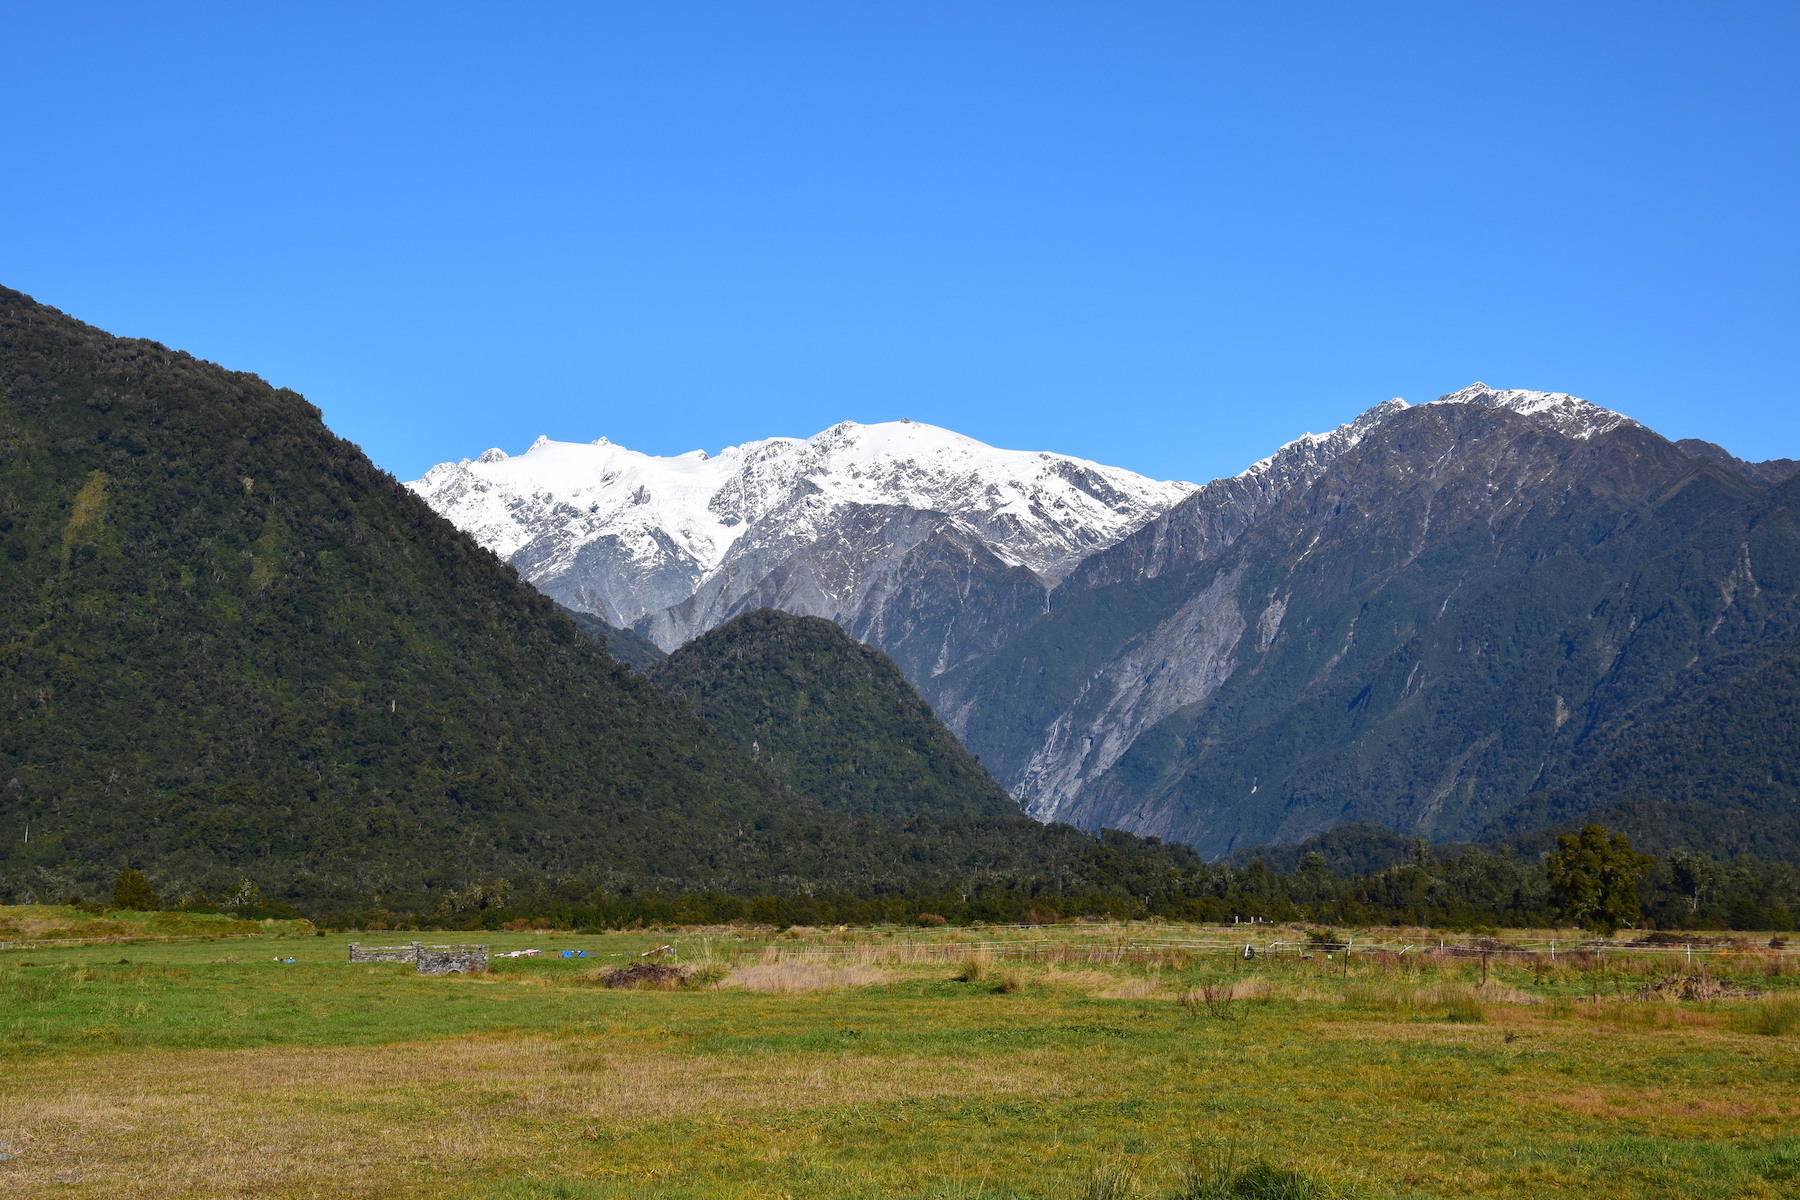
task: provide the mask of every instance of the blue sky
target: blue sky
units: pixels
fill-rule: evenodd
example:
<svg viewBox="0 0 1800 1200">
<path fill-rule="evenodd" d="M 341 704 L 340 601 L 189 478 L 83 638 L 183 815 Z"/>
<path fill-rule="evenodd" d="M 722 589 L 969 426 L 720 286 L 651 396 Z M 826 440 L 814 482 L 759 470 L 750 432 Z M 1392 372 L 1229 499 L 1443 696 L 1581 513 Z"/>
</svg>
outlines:
<svg viewBox="0 0 1800 1200">
<path fill-rule="evenodd" d="M 496 444 L 517 452 L 539 433 L 668 453 L 906 415 L 1003 445 L 1074 453 L 1162 476 L 1201 480 L 1238 470 L 1303 431 L 1325 429 L 1394 394 L 1418 401 L 1472 382 L 1573 391 L 1676 436 L 1705 436 L 1746 457 L 1800 456 L 1792 361 L 1800 322 L 1799 4 L 1385 3 L 683 3 L 653 4 L 5 5 L 0 46 L 9 104 L 0 200 L 0 281 L 112 331 L 150 337 L 303 391 L 340 431 L 401 477 Z"/>
</svg>

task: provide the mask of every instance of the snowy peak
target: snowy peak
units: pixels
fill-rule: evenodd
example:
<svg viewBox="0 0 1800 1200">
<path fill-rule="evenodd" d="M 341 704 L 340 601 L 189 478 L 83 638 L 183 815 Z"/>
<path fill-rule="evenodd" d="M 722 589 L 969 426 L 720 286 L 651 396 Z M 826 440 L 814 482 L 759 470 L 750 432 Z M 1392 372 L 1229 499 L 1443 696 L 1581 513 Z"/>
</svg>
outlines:
<svg viewBox="0 0 1800 1200">
<path fill-rule="evenodd" d="M 438 511 L 558 598 L 619 624 L 631 624 L 687 598 L 721 570 L 738 578 L 774 561 L 779 547 L 799 547 L 826 535 L 850 508 L 888 507 L 940 514 L 946 526 L 977 540 L 999 560 L 1053 581 L 1091 552 L 1117 541 L 1195 490 L 1192 484 L 1152 480 L 1128 471 L 1058 454 L 1000 449 L 937 426 L 901 420 L 874 424 L 839 423 L 807 439 L 777 437 L 726 448 L 714 456 L 700 450 L 669 457 L 646 455 L 600 439 L 591 443 L 556 442 L 541 436 L 520 456 L 492 450 L 476 459 L 438 465 L 409 486 Z"/>
<path fill-rule="evenodd" d="M 563 528 L 571 544 L 579 544 L 605 532 L 618 533 L 635 558 L 655 558 L 666 552 L 670 540 L 695 561 L 715 565 L 738 534 L 708 511 L 706 503 L 731 475 L 731 464 L 697 452 L 660 459 L 606 443 L 567 443 L 539 437 L 523 455 L 510 456 L 495 448 L 474 461 L 441 464 L 407 486 L 501 557 L 509 559 L 554 526 Z"/>
<path fill-rule="evenodd" d="M 1630 418 L 1567 394 L 1521 390 L 1497 390 L 1477 382 L 1461 390 L 1441 396 L 1434 403 L 1459 403 L 1512 411 L 1542 421 L 1566 436 L 1584 440 L 1619 427 L 1638 424 Z"/>
<path fill-rule="evenodd" d="M 1455 392 L 1446 394 L 1429 403 L 1458 403 L 1510 411 L 1539 420 L 1563 435 L 1584 440 L 1619 427 L 1638 424 L 1630 418 L 1567 394 L 1516 389 L 1498 390 L 1478 382 Z M 1243 471 L 1240 478 L 1319 466 L 1350 450 L 1390 418 L 1410 407 L 1404 399 L 1395 398 L 1370 408 L 1351 421 L 1326 434 L 1304 434 Z"/>
</svg>

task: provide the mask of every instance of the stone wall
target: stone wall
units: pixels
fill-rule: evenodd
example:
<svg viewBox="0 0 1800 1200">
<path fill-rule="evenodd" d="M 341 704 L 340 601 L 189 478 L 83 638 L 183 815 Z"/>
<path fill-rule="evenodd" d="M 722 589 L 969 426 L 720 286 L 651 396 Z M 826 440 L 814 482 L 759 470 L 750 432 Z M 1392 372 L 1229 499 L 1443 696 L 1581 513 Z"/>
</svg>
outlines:
<svg viewBox="0 0 1800 1200">
<path fill-rule="evenodd" d="M 416 962 L 418 958 L 418 943 L 402 946 L 364 947 L 354 942 L 349 944 L 349 963 L 395 962 Z"/>
<path fill-rule="evenodd" d="M 395 962 L 411 962 L 417 964 L 419 974 L 482 973 L 488 969 L 489 946 L 484 944 L 440 945 L 425 945 L 416 941 L 404 946 L 363 947 L 357 943 L 349 944 L 349 962 L 354 963 Z"/>
<path fill-rule="evenodd" d="M 427 946 L 415 943 L 418 972 L 424 975 L 454 973 L 482 973 L 488 970 L 489 946 L 482 944 Z"/>
</svg>

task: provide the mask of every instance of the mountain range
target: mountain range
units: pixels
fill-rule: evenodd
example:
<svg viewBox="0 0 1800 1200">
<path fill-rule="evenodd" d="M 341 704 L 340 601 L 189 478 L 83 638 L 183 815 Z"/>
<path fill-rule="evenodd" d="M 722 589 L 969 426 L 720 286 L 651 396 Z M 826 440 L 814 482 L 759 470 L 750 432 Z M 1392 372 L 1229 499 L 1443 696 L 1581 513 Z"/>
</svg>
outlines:
<svg viewBox="0 0 1800 1200">
<path fill-rule="evenodd" d="M 892 657 L 948 727 L 1037 818 L 1112 827 L 1189 843 L 1211 856 L 1266 842 L 1295 842 L 1357 820 L 1440 841 L 1516 837 L 1602 812 L 1647 842 L 1800 855 L 1800 749 L 1793 741 L 1799 552 L 1793 518 L 1795 462 L 1745 462 L 1704 441 L 1670 441 L 1623 415 L 1567 395 L 1473 385 L 1421 406 L 1387 400 L 1326 435 L 1305 435 L 1240 473 L 1196 488 L 1051 454 L 1000 451 L 916 422 L 836 426 L 818 435 L 658 460 L 613 446 L 539 442 L 526 453 L 440 465 L 409 487 L 549 594 L 669 649 L 758 607 L 827 618 Z"/>
<path fill-rule="evenodd" d="M 1195 491 L 1190 484 L 1162 483 L 1067 456 L 999 450 L 934 426 L 904 420 L 876 425 L 839 424 L 809 439 L 775 438 L 722 450 L 657 459 L 601 440 L 588 445 L 539 439 L 521 456 L 492 448 L 474 459 L 439 465 L 409 486 L 441 514 L 509 562 L 542 591 L 569 607 L 637 632 L 668 652 L 742 612 L 765 607 L 828 618 L 897 659 L 914 679 L 934 675 L 994 645 L 996 608 L 1018 608 L 1021 617 L 1041 609 L 1045 589 L 1095 550 L 1111 544 Z"/>
</svg>

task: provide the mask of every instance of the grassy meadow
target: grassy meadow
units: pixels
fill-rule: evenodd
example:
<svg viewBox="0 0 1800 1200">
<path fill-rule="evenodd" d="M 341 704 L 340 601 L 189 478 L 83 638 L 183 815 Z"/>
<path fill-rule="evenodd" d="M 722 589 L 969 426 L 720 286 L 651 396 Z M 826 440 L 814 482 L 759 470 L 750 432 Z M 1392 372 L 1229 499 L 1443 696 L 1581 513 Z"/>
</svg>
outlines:
<svg viewBox="0 0 1800 1200">
<path fill-rule="evenodd" d="M 0 949 L 0 1197 L 455 1197 L 470 1200 L 609 1200 L 628 1197 L 1033 1197 L 1104 1200 L 1138 1197 L 1774 1197 L 1800 1194 L 1800 962 L 1753 945 L 1697 957 L 1627 949 L 1532 958 L 1439 955 L 1434 934 L 1406 953 L 1289 951 L 1252 960 L 1186 943 L 1230 939 L 1232 930 L 1154 925 L 1017 929 L 315 935 L 301 923 L 153 940 Z M 345 943 L 394 944 L 416 938 L 588 952 L 591 957 L 496 959 L 488 976 L 420 978 L 409 964 L 349 965 Z M 670 990 L 601 987 L 602 971 L 668 944 L 691 976 Z"/>
</svg>

